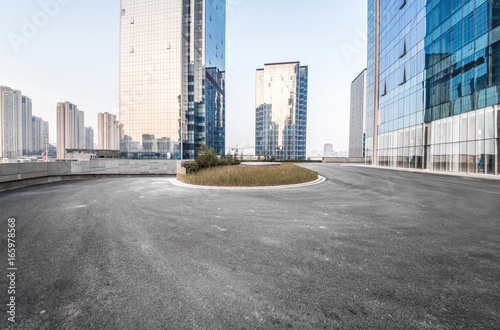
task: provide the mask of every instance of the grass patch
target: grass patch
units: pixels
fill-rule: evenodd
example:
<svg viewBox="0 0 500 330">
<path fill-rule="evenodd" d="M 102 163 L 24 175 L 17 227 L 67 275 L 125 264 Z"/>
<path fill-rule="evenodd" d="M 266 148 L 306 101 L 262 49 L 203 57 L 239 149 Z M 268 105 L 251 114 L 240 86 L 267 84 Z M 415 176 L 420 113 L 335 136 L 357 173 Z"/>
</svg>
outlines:
<svg viewBox="0 0 500 330">
<path fill-rule="evenodd" d="M 287 185 L 303 183 L 314 181 L 318 178 L 318 173 L 295 165 L 290 163 L 286 163 L 281 166 L 226 166 L 204 169 L 196 173 L 184 175 L 179 175 L 179 180 L 185 183 L 196 185 L 209 186 L 238 187 L 247 187 L 268 186 Z"/>
</svg>

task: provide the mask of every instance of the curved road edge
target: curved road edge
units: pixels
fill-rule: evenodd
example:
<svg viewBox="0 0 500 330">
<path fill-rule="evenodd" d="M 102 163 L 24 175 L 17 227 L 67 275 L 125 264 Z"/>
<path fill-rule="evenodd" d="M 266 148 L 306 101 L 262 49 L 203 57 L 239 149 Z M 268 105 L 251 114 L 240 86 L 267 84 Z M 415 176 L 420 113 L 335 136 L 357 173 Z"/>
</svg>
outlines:
<svg viewBox="0 0 500 330">
<path fill-rule="evenodd" d="M 310 182 L 305 183 L 288 185 L 276 186 L 268 186 L 246 187 L 227 187 L 207 186 L 203 186 L 187 184 L 180 181 L 176 179 L 169 179 L 172 184 L 180 187 L 196 189 L 222 190 L 275 190 L 282 189 L 299 188 L 311 186 L 315 185 L 320 184 L 326 181 L 326 178 L 318 174 L 318 179 Z"/>
</svg>

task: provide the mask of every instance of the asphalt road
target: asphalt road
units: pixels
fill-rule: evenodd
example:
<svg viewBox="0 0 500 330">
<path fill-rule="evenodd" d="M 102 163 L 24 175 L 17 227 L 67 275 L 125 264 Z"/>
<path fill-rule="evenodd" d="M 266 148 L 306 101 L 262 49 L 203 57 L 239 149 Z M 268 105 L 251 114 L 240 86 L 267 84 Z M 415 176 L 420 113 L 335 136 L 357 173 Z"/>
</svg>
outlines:
<svg viewBox="0 0 500 330">
<path fill-rule="evenodd" d="M 15 216 L 17 227 L 16 326 L 7 321 L 7 276 L 0 276 L 0 324 L 2 328 L 37 329 L 444 329 L 500 329 L 500 182 L 465 178 L 323 164 L 304 165 L 318 171 L 329 180 L 320 185 L 282 190 L 202 190 L 178 187 L 165 178 L 106 179 L 59 183 L 0 193 L 1 263 L 6 269 L 7 219 Z"/>
</svg>

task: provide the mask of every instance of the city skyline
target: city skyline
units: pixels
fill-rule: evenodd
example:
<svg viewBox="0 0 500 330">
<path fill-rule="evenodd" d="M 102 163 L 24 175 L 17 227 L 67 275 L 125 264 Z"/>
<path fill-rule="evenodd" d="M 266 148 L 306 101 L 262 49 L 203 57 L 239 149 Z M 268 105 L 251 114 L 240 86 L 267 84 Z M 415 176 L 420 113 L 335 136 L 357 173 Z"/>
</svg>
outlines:
<svg viewBox="0 0 500 330">
<path fill-rule="evenodd" d="M 252 26 L 250 16 L 265 5 L 270 8 L 279 7 L 284 1 L 277 1 L 270 4 L 257 1 L 228 4 L 227 25 L 227 49 L 228 85 L 226 107 L 226 147 L 246 147 L 254 145 L 254 70 L 264 63 L 298 59 L 305 63 L 319 63 L 311 67 L 311 76 L 315 77 L 315 83 L 309 87 L 315 97 L 310 99 L 311 118 L 309 122 L 308 149 L 321 149 L 325 142 L 332 141 L 337 149 L 346 149 L 348 144 L 348 116 L 349 98 L 347 94 L 349 79 L 365 66 L 366 56 L 363 43 L 366 23 L 365 15 L 357 13 L 357 20 L 351 21 L 339 14 L 339 23 L 322 30 L 318 38 L 324 39 L 326 34 L 331 35 L 332 41 L 320 47 L 312 48 L 306 35 L 313 32 L 318 23 L 315 10 L 309 9 L 302 15 L 307 22 L 297 34 L 304 46 L 300 47 L 287 42 L 287 33 L 281 29 L 288 25 L 290 16 L 302 9 L 299 1 L 286 2 L 288 8 L 266 28 Z M 18 52 L 7 37 L 1 44 L 6 58 L 25 65 L 17 65 L 16 69 L 6 68 L 3 84 L 23 90 L 32 97 L 34 110 L 51 123 L 51 144 L 56 142 L 56 115 L 53 109 L 59 100 L 71 100 L 87 110 L 88 126 L 97 127 L 97 114 L 104 112 L 118 114 L 119 0 L 105 3 L 90 1 L 85 3 L 61 1 L 57 10 L 45 11 L 38 1 L 27 1 L 22 4 L 5 4 L 9 16 L 4 16 L 0 25 L 11 35 L 23 36 L 25 21 L 33 23 L 33 16 L 39 13 L 48 13 L 49 21 L 40 25 L 26 41 L 18 44 Z M 61 50 L 69 49 L 74 44 L 83 45 L 79 52 L 68 57 Z M 350 26 L 347 33 L 340 35 L 334 33 L 342 24 Z M 248 52 L 260 43 L 267 48 L 266 52 Z M 320 5 L 331 11 L 337 6 L 324 0 Z M 324 54 L 324 49 L 334 54 L 334 62 L 330 62 Z M 331 131 L 321 117 L 328 119 L 337 128 Z M 69 84 L 62 82 L 76 75 L 80 77 Z M 347 74 L 336 75 L 330 74 L 336 70 L 346 70 Z M 334 105 L 326 97 L 330 93 L 336 100 Z M 353 14 L 357 11 L 346 5 L 345 10 Z M 44 76 L 49 73 L 55 78 L 47 81 Z M 279 40 L 279 47 L 269 48 Z M 359 1 L 360 7 L 364 8 L 364 1 Z M 39 56 L 30 56 L 35 51 Z M 331 82 L 331 76 L 337 77 Z"/>
<path fill-rule="evenodd" d="M 7 86 L 0 85 L 0 158 L 14 159 L 36 155 L 40 155 L 45 148 L 48 138 L 49 124 L 41 118 L 33 115 L 31 99 L 21 91 Z"/>
</svg>

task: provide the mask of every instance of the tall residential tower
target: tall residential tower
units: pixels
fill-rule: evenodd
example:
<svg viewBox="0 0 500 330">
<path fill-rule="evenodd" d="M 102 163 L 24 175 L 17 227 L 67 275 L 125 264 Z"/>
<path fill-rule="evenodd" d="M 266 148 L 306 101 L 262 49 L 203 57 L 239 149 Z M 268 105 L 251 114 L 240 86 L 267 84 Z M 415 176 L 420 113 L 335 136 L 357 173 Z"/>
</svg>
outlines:
<svg viewBox="0 0 500 330">
<path fill-rule="evenodd" d="M 308 70 L 308 66 L 300 66 L 299 62 L 266 64 L 264 68 L 256 71 L 256 154 L 271 156 L 285 160 L 301 160 L 306 158 L 307 110 Z"/>
<path fill-rule="evenodd" d="M 66 149 L 86 149 L 86 133 L 84 123 L 84 112 L 77 109 L 77 106 L 69 102 L 57 103 L 57 158 L 62 159 L 66 158 Z"/>
<path fill-rule="evenodd" d="M 121 151 L 134 158 L 194 158 L 199 146 L 203 143 L 219 152 L 225 152 L 225 60 L 226 0 L 121 0 L 120 76 L 120 103 Z"/>
<path fill-rule="evenodd" d="M 120 127 L 119 123 L 116 119 L 116 115 L 114 115 L 107 113 L 98 113 L 98 149 L 105 150 L 120 150 Z"/>
</svg>

